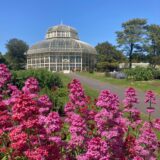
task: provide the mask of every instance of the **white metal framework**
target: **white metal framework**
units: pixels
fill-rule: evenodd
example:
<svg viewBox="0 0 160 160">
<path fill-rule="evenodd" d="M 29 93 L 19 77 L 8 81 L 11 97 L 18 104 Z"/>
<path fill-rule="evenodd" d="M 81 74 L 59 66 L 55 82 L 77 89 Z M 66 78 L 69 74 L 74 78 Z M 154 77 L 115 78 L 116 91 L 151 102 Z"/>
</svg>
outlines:
<svg viewBox="0 0 160 160">
<path fill-rule="evenodd" d="M 27 55 L 27 69 L 32 68 L 47 68 L 48 70 L 55 71 L 62 71 L 67 72 L 74 71 L 91 70 L 93 69 L 95 64 L 96 54 L 97 54 L 95 48 L 94 48 L 88 44 L 79 40 L 77 31 L 73 28 L 69 26 L 63 25 L 58 25 L 60 26 L 55 26 L 49 29 L 46 35 L 46 39 L 34 45 L 28 50 Z"/>
</svg>

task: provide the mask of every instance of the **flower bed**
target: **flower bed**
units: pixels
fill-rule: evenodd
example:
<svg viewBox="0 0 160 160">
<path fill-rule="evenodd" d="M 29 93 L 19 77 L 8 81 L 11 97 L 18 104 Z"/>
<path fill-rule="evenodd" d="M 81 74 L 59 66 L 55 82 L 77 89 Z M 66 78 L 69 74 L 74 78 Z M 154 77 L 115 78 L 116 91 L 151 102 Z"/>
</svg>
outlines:
<svg viewBox="0 0 160 160">
<path fill-rule="evenodd" d="M 136 91 L 132 88 L 128 88 L 125 93 L 125 98 L 123 102 L 124 106 L 123 108 L 119 108 L 119 101 L 118 96 L 108 90 L 103 90 L 95 101 L 91 102 L 90 98 L 86 96 L 84 91 L 79 81 L 75 79 L 68 85 L 69 93 L 69 102 L 64 106 L 65 113 L 65 117 L 60 117 L 58 113 L 51 111 L 52 105 L 47 95 L 39 95 L 39 88 L 38 81 L 33 77 L 28 78 L 25 83 L 24 87 L 20 90 L 15 86 L 9 83 L 11 76 L 10 72 L 5 65 L 0 64 L 0 158 L 12 160 L 18 159 L 21 160 L 27 159 L 32 160 L 102 160 L 154 160 L 158 159 L 160 143 L 157 137 L 157 134 L 160 130 L 160 119 L 151 120 L 151 115 L 154 110 L 154 105 L 156 101 L 154 93 L 151 91 L 147 91 L 145 102 L 149 104 L 147 108 L 148 114 L 148 120 L 144 122 L 141 118 L 139 110 L 135 107 L 138 102 Z"/>
</svg>

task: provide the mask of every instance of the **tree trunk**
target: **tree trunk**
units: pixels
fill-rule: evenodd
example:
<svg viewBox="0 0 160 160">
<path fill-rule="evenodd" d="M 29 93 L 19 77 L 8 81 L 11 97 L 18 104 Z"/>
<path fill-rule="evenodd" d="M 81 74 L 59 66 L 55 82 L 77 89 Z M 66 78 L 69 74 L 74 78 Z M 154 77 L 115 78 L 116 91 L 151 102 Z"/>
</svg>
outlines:
<svg viewBox="0 0 160 160">
<path fill-rule="evenodd" d="M 132 68 L 132 59 L 133 47 L 133 43 L 131 43 L 130 46 L 129 59 L 129 68 Z"/>
</svg>

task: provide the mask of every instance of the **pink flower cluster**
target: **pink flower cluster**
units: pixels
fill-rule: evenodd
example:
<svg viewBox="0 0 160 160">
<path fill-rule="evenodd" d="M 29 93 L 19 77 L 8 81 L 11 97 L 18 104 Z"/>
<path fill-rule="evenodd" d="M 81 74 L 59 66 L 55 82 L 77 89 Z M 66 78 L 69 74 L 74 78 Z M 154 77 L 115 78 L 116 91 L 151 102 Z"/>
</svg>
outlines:
<svg viewBox="0 0 160 160">
<path fill-rule="evenodd" d="M 75 79 L 73 79 L 72 84 L 71 82 L 68 86 L 70 93 L 69 95 L 71 102 L 77 106 L 85 106 L 87 102 L 87 98 L 84 93 L 84 91 L 79 81 Z"/>
<path fill-rule="evenodd" d="M 145 121 L 141 119 L 141 114 L 134 104 L 138 103 L 138 99 L 136 95 L 136 91 L 132 88 L 128 88 L 125 93 L 124 106 L 120 106 L 119 99 L 115 94 L 108 90 L 103 90 L 96 101 L 96 104 L 88 99 L 79 81 L 74 79 L 69 85 L 69 102 L 64 106 L 65 116 L 61 117 L 57 112 L 52 112 L 53 106 L 47 95 L 39 96 L 39 90 L 38 81 L 32 77 L 26 80 L 24 87 L 20 90 L 15 86 L 7 83 L 11 75 L 5 65 L 0 65 L 0 82 L 1 86 L 0 105 L 0 159 L 6 158 L 11 160 L 16 159 L 41 160 L 115 160 L 113 159 L 122 160 L 157 160 L 160 148 L 160 142 L 156 134 L 160 131 L 160 118 L 153 120 L 150 118 L 152 111 L 149 115 L 149 120 Z M 155 104 L 155 94 L 151 91 L 147 91 L 145 102 L 153 108 L 152 104 Z"/>
<path fill-rule="evenodd" d="M 124 106 L 128 108 L 132 108 L 133 105 L 138 103 L 138 101 L 135 89 L 131 87 L 127 89 L 126 88 L 125 95 L 125 99 L 123 100 Z"/>
<path fill-rule="evenodd" d="M 5 83 L 9 80 L 10 80 L 11 76 L 11 74 L 6 66 L 7 65 L 1 64 L 0 65 L 0 90 L 2 86 L 3 87 Z"/>
</svg>

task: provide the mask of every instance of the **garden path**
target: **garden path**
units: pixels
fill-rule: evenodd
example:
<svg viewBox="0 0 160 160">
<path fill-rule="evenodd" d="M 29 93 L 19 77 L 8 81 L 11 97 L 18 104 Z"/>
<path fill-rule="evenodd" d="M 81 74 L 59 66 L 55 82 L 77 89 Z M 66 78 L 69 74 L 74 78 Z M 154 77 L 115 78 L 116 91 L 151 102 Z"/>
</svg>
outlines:
<svg viewBox="0 0 160 160">
<path fill-rule="evenodd" d="M 106 82 L 102 82 L 98 80 L 91 78 L 86 77 L 81 75 L 79 75 L 75 73 L 69 73 L 71 74 L 67 74 L 73 79 L 75 78 L 79 80 L 81 80 L 79 81 L 83 84 L 81 85 L 85 84 L 94 89 L 98 91 L 99 93 L 102 90 L 107 89 L 114 93 L 116 93 L 119 97 L 121 101 L 124 99 L 124 92 L 126 88 L 127 87 L 116 85 L 114 85 Z M 137 93 L 139 100 L 139 104 L 137 106 L 141 112 L 145 113 L 146 115 L 146 107 L 149 105 L 144 103 L 145 96 L 145 92 L 144 92 L 140 90 L 136 90 L 137 92 Z M 157 96 L 157 104 L 155 106 L 156 109 L 153 115 L 155 118 L 160 117 L 160 96 Z"/>
</svg>

